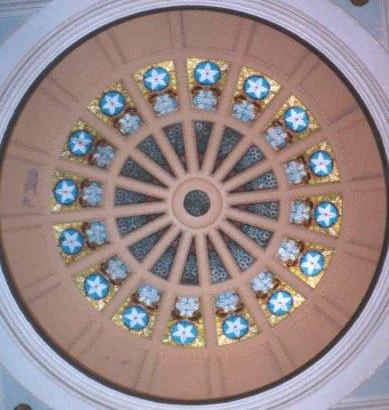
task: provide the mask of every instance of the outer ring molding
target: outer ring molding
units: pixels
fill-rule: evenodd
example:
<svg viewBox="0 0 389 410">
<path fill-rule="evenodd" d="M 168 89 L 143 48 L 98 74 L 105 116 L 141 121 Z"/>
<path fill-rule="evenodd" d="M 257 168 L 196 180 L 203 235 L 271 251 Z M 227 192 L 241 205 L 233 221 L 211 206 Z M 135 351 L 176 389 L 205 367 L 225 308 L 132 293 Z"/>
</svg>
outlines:
<svg viewBox="0 0 389 410">
<path fill-rule="evenodd" d="M 135 0 L 131 2 L 124 0 L 81 0 L 74 2 L 55 0 L 34 17 L 0 48 L 0 61 L 8 61 L 0 76 L 0 139 L 4 138 L 8 127 L 24 95 L 47 67 L 69 47 L 85 36 L 118 19 L 163 8 L 186 6 L 215 7 L 260 18 L 285 28 L 308 42 L 331 61 L 345 76 L 358 92 L 382 137 L 382 157 L 389 158 L 389 123 L 387 119 L 389 87 L 389 59 L 382 47 L 353 20 L 328 0 L 319 3 L 308 0 L 190 0 Z M 0 335 L 1 341 L 0 362 L 22 384 L 43 402 L 55 409 L 85 409 L 108 408 L 135 409 L 189 409 L 194 408 L 221 409 L 326 409 L 336 403 L 369 377 L 388 355 L 386 346 L 389 339 L 389 258 L 383 248 L 381 272 L 368 301 L 353 324 L 341 339 L 319 360 L 291 379 L 259 394 L 226 403 L 203 405 L 175 405 L 153 402 L 124 394 L 98 383 L 73 367 L 51 349 L 30 324 L 14 298 L 3 273 L 0 277 Z"/>
</svg>

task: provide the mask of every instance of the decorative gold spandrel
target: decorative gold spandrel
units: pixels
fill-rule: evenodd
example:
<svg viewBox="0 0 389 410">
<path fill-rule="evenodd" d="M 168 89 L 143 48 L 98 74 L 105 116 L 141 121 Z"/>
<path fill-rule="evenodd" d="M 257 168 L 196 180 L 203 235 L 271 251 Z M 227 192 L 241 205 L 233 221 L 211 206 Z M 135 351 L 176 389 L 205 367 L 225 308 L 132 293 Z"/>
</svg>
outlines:
<svg viewBox="0 0 389 410">
<path fill-rule="evenodd" d="M 169 84 L 167 88 L 175 92 L 177 91 L 177 82 L 174 61 L 170 60 L 169 61 L 165 61 L 153 64 L 148 65 L 136 71 L 133 75 L 136 82 L 143 96 L 148 100 L 148 98 L 153 92 L 149 90 L 144 86 L 143 81 L 143 77 L 146 72 L 151 68 L 158 67 L 162 67 L 168 71 L 170 78 Z M 162 91 L 165 92 L 166 90 Z"/>
<path fill-rule="evenodd" d="M 313 210 L 321 201 L 329 201 L 333 203 L 336 207 L 338 211 L 338 218 L 336 223 L 332 226 L 328 228 L 324 228 L 320 226 L 315 222 L 312 216 L 312 222 L 309 227 L 310 230 L 317 232 L 322 233 L 333 236 L 338 237 L 340 232 L 342 222 L 343 212 L 343 202 L 341 194 L 330 194 L 328 195 L 323 195 L 315 196 L 308 198 L 313 204 Z"/>
<path fill-rule="evenodd" d="M 245 66 L 241 69 L 238 80 L 234 94 L 234 99 L 244 94 L 244 90 L 243 89 L 245 80 L 249 77 L 255 75 L 262 76 L 267 80 L 270 85 L 270 91 L 266 98 L 262 99 L 256 102 L 260 105 L 260 112 L 268 105 L 275 95 L 281 88 L 280 84 L 271 78 L 255 69 Z"/>
<path fill-rule="evenodd" d="M 214 63 L 218 66 L 221 72 L 221 77 L 219 81 L 214 85 L 222 91 L 224 87 L 227 79 L 229 64 L 222 60 L 211 59 L 207 58 L 190 58 L 186 60 L 187 64 L 187 72 L 189 83 L 190 89 L 197 85 L 194 75 L 194 70 L 199 63 L 207 61 Z"/>
<path fill-rule="evenodd" d="M 240 311 L 233 314 L 241 315 L 248 321 L 249 325 L 249 329 L 246 335 L 238 339 L 231 339 L 224 335 L 222 327 L 224 320 L 228 318 L 228 316 L 223 316 L 215 314 L 216 325 L 217 337 L 218 345 L 220 346 L 232 344 L 252 337 L 260 332 L 253 319 L 246 308 L 242 307 Z"/>
<path fill-rule="evenodd" d="M 310 171 L 310 178 L 307 182 L 311 185 L 314 185 L 324 183 L 331 183 L 340 181 L 340 176 L 338 167 L 336 159 L 332 148 L 328 141 L 322 141 L 322 142 L 306 150 L 304 154 L 305 159 L 307 164 L 309 164 L 309 159 L 312 154 L 316 151 L 325 151 L 330 155 L 333 160 L 333 169 L 331 173 L 327 176 L 320 177 L 315 175 Z"/>
<path fill-rule="evenodd" d="M 76 261 L 80 260 L 84 258 L 93 251 L 86 244 L 86 240 L 84 241 L 84 245 L 82 249 L 78 254 L 74 255 L 69 255 L 63 252 L 59 244 L 59 239 L 61 234 L 65 229 L 72 228 L 78 230 L 82 235 L 83 222 L 75 222 L 71 223 L 65 223 L 53 225 L 54 237 L 56 241 L 60 254 L 65 264 L 68 265 Z"/>
<path fill-rule="evenodd" d="M 263 298 L 258 298 L 258 303 L 263 311 L 266 318 L 272 326 L 276 325 L 287 317 L 295 311 L 306 299 L 293 288 L 283 281 L 277 277 L 279 282 L 277 288 L 270 292 L 268 296 Z M 290 293 L 293 299 L 293 305 L 290 311 L 282 316 L 274 315 L 268 308 L 268 300 L 271 296 L 273 292 L 278 290 L 284 290 Z"/>
<path fill-rule="evenodd" d="M 87 179 L 79 175 L 72 173 L 60 170 L 55 170 L 54 172 L 52 189 L 52 193 L 50 201 L 51 205 L 51 211 L 54 212 L 72 211 L 82 209 L 82 207 L 77 197 L 74 203 L 68 205 L 64 205 L 60 204 L 55 200 L 54 193 L 54 189 L 56 185 L 60 180 L 65 178 L 69 178 L 75 181 L 77 186 L 78 192 L 80 195 L 81 191 L 81 184 Z"/>
<path fill-rule="evenodd" d="M 135 303 L 132 295 L 126 299 L 112 318 L 112 321 L 118 326 L 126 330 L 131 334 L 144 337 L 150 338 L 152 334 L 153 327 L 155 323 L 157 314 L 157 309 L 150 309 L 140 303 Z M 146 310 L 149 316 L 149 321 L 146 327 L 139 331 L 135 331 L 128 328 L 123 322 L 123 313 L 125 309 L 130 306 L 140 306 Z"/>
<path fill-rule="evenodd" d="M 100 300 L 95 300 L 85 295 L 84 284 L 85 280 L 90 274 L 96 273 L 103 274 L 101 268 L 101 264 L 96 264 L 88 269 L 78 273 L 75 275 L 74 279 L 76 286 L 83 294 L 87 300 L 91 303 L 93 307 L 100 311 L 111 301 L 117 292 L 120 287 L 109 282 L 109 288 L 108 293 L 106 297 Z"/>
<path fill-rule="evenodd" d="M 291 107 L 296 106 L 303 108 L 306 112 L 308 116 L 309 120 L 309 125 L 304 131 L 300 132 L 295 132 L 284 125 L 284 126 L 293 137 L 292 144 L 296 140 L 302 140 L 306 138 L 314 132 L 319 131 L 320 127 L 316 119 L 311 112 L 303 102 L 295 96 L 291 95 L 286 102 L 278 111 L 274 117 L 272 122 L 277 120 L 284 124 L 284 120 L 283 117 L 285 112 Z"/>
<path fill-rule="evenodd" d="M 328 248 L 326 248 L 318 244 L 311 242 L 305 242 L 304 245 L 304 249 L 297 262 L 297 263 L 291 266 L 284 265 L 296 276 L 302 280 L 310 286 L 310 287 L 315 288 L 325 274 L 328 267 L 334 251 Z M 305 252 L 309 251 L 314 250 L 321 252 L 324 258 L 324 266 L 321 272 L 314 276 L 308 276 L 303 273 L 300 268 L 300 262 L 301 258 Z"/>
<path fill-rule="evenodd" d="M 170 334 L 170 329 L 174 324 L 180 320 L 174 319 L 170 319 L 167 324 L 165 333 L 162 342 L 165 344 L 181 347 L 188 348 L 202 348 L 206 346 L 205 339 L 205 335 L 204 322 L 202 317 L 198 318 L 200 319 L 195 320 L 185 319 L 190 322 L 197 328 L 198 334 L 195 340 L 190 344 L 176 344 L 173 340 Z"/>
<path fill-rule="evenodd" d="M 126 108 L 135 109 L 134 103 L 128 93 L 122 81 L 118 81 L 113 83 L 108 87 L 102 91 L 99 95 L 94 98 L 87 108 L 101 120 L 106 123 L 111 124 L 112 122 L 112 117 L 106 115 L 102 113 L 100 109 L 99 102 L 100 98 L 106 93 L 110 91 L 116 91 L 121 93 L 125 98 L 126 104 Z"/>
<path fill-rule="evenodd" d="M 95 146 L 99 141 L 103 139 L 100 133 L 96 130 L 83 121 L 79 119 L 73 126 L 69 133 L 67 137 L 67 141 L 65 143 L 61 153 L 60 153 L 59 157 L 63 159 L 73 161 L 85 165 L 89 165 L 89 155 L 79 156 L 74 155 L 70 152 L 68 147 L 67 142 L 70 136 L 76 131 L 82 130 L 87 132 L 91 134 L 93 138 L 93 146 Z"/>
</svg>

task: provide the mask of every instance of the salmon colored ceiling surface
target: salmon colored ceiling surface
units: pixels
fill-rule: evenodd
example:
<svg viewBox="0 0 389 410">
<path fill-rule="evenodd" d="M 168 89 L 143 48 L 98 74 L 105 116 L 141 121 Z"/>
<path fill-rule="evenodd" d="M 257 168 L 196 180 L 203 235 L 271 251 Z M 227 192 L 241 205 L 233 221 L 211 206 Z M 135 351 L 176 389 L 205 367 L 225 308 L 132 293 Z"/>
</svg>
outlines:
<svg viewBox="0 0 389 410">
<path fill-rule="evenodd" d="M 0 194 L 2 247 L 7 265 L 8 277 L 31 320 L 49 342 L 74 365 L 103 382 L 128 393 L 160 400 L 191 402 L 221 400 L 252 393 L 286 379 L 320 355 L 344 329 L 357 310 L 374 279 L 384 239 L 386 200 L 384 171 L 376 139 L 359 104 L 342 80 L 320 57 L 293 38 L 259 21 L 215 11 L 175 10 L 135 18 L 111 26 L 76 46 L 49 70 L 28 97 L 12 128 L 3 159 Z"/>
</svg>

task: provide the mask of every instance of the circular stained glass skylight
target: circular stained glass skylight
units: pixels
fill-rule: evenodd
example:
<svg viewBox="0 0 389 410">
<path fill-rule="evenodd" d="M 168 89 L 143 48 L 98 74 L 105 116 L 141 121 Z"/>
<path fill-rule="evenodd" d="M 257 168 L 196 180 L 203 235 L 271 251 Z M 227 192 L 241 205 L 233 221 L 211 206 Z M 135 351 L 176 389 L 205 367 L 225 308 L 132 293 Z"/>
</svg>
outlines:
<svg viewBox="0 0 389 410">
<path fill-rule="evenodd" d="M 383 169 L 376 141 L 358 102 L 327 64 L 295 40 L 262 23 L 218 12 L 190 10 L 163 12 L 117 24 L 79 45 L 47 74 L 29 97 L 13 128 L 2 167 L 1 226 L 9 277 L 35 324 L 55 348 L 74 365 L 102 382 L 130 393 L 171 401 L 193 402 L 226 399 L 253 392 L 283 380 L 314 359 L 337 339 L 364 298 L 378 263 L 383 237 L 386 202 Z"/>
</svg>

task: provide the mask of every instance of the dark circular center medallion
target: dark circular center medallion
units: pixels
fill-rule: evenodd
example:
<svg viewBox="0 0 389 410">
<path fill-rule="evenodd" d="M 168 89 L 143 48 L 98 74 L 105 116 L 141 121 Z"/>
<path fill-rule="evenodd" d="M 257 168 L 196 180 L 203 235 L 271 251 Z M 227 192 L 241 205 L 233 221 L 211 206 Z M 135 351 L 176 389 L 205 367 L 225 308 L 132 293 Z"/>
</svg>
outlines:
<svg viewBox="0 0 389 410">
<path fill-rule="evenodd" d="M 186 195 L 184 199 L 184 207 L 187 212 L 191 215 L 197 217 L 201 216 L 207 213 L 210 207 L 210 200 L 208 196 L 205 192 L 198 190 L 193 190 Z"/>
</svg>

